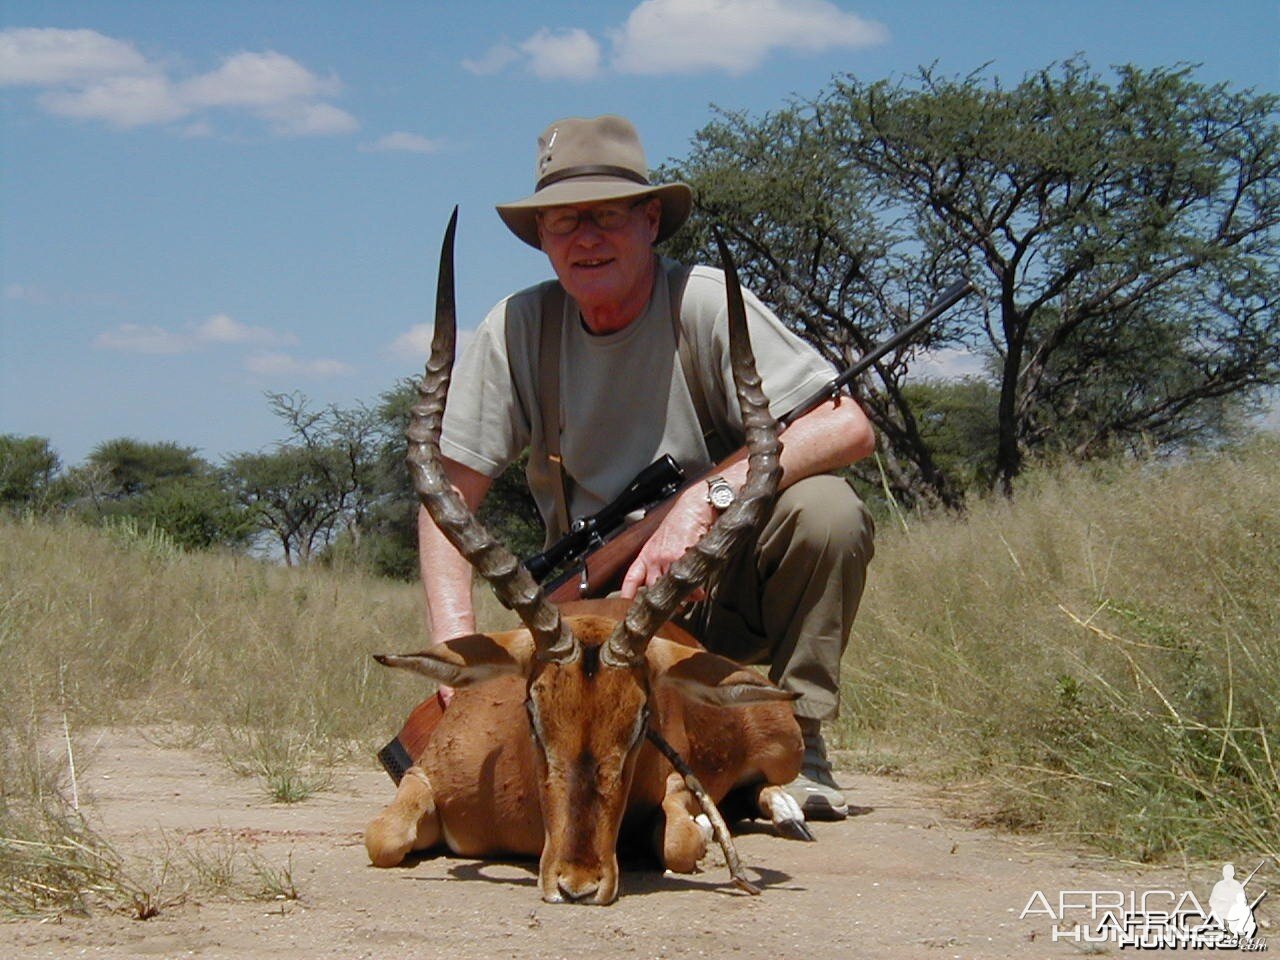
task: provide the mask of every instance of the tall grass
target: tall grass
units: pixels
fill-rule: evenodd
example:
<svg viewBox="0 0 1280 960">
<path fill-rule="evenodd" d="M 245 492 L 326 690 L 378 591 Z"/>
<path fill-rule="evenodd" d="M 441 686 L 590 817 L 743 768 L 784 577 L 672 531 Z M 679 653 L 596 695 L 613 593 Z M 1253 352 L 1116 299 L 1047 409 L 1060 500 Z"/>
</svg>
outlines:
<svg viewBox="0 0 1280 960">
<path fill-rule="evenodd" d="M 227 728 L 305 732 L 313 752 L 332 754 L 351 747 L 366 747 L 397 726 L 421 685 L 373 663 L 371 652 L 419 649 L 425 642 L 418 589 L 406 585 L 317 569 L 282 568 L 235 555 L 191 554 L 168 548 L 154 536 L 115 529 L 106 533 L 74 524 L 0 519 L 0 700 L 7 711 L 51 717 L 67 711 L 73 727 L 110 723 L 157 724 L 213 732 Z"/>
<path fill-rule="evenodd" d="M 963 519 L 935 517 L 883 535 L 846 663 L 843 738 L 870 765 L 899 766 L 936 777 L 993 822 L 1020 828 L 1039 828 L 1137 860 L 1243 854 L 1245 850 L 1280 855 L 1280 447 L 1273 439 L 1227 454 L 1182 462 L 1049 470 L 1031 476 L 1015 501 L 977 503 Z"/>
</svg>

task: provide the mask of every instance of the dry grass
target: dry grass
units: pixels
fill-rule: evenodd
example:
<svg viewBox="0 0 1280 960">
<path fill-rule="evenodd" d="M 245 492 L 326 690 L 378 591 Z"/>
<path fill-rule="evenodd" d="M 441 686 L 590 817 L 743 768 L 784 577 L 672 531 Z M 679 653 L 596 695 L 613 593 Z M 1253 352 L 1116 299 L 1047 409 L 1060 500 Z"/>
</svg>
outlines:
<svg viewBox="0 0 1280 960">
<path fill-rule="evenodd" d="M 164 724 L 197 731 L 240 730 L 306 732 L 315 753 L 332 755 L 369 746 L 387 730 L 397 728 L 407 703 L 423 691 L 412 679 L 378 667 L 370 653 L 421 648 L 425 641 L 418 591 L 411 586 L 319 570 L 287 569 L 232 555 L 186 554 L 167 548 L 162 538 L 108 534 L 77 525 L 0 520 L 0 660 L 4 668 L 0 688 L 7 711 L 56 718 L 66 709 L 73 729 L 102 724 Z"/>
<path fill-rule="evenodd" d="M 1182 463 L 1047 471 L 1030 479 L 1015 502 L 978 503 L 963 520 L 934 517 L 882 536 L 870 586 L 846 663 L 845 743 L 859 745 L 866 766 L 910 768 L 944 781 L 987 819 L 1014 827 L 1034 827 L 1098 845 L 1129 859 L 1240 854 L 1246 849 L 1280 855 L 1280 562 L 1280 445 L 1271 440 L 1231 454 Z"/>
</svg>

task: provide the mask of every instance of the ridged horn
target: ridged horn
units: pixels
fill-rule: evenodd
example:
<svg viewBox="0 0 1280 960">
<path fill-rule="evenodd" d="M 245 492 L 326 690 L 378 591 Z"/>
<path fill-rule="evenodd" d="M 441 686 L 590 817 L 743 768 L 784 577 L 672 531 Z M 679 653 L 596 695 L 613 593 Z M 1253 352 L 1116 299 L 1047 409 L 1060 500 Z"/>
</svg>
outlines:
<svg viewBox="0 0 1280 960">
<path fill-rule="evenodd" d="M 712 227 L 725 273 L 731 366 L 742 415 L 748 453 L 748 474 L 737 499 L 716 521 L 704 536 L 684 553 L 651 588 L 641 588 L 623 620 L 617 625 L 602 652 L 602 660 L 615 667 L 639 663 L 652 636 L 693 590 L 709 582 L 748 535 L 758 528 L 776 492 L 781 477 L 779 427 L 771 415 L 756 367 L 748 333 L 745 308 L 735 264 L 720 232 Z"/>
<path fill-rule="evenodd" d="M 448 481 L 441 462 L 439 440 L 456 347 L 456 312 L 454 290 L 454 239 L 458 214 L 456 206 L 447 227 L 441 250 L 437 289 L 436 313 L 431 350 L 424 377 L 418 386 L 419 400 L 412 408 L 407 432 L 408 450 L 406 461 L 420 500 L 443 534 L 493 588 L 500 601 L 515 612 L 532 633 L 538 657 L 545 660 L 564 661 L 574 658 L 578 650 L 576 641 L 562 620 L 558 609 L 544 595 L 539 585 L 510 551 L 499 543 L 477 520 Z"/>
</svg>

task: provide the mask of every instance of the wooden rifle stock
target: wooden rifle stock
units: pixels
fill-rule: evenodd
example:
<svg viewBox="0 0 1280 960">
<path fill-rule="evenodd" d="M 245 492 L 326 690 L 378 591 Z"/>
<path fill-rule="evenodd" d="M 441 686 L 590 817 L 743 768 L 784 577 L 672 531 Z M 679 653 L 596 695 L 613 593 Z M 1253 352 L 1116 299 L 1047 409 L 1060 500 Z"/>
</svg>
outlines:
<svg viewBox="0 0 1280 960">
<path fill-rule="evenodd" d="M 743 447 L 735 451 L 723 460 L 688 480 L 675 494 L 652 508 L 639 520 L 623 528 L 586 556 L 580 566 L 543 585 L 549 599 L 557 604 L 572 600 L 602 597 L 619 588 L 628 568 L 660 524 L 681 492 L 692 486 L 703 483 L 706 478 L 745 458 L 747 450 Z"/>
</svg>

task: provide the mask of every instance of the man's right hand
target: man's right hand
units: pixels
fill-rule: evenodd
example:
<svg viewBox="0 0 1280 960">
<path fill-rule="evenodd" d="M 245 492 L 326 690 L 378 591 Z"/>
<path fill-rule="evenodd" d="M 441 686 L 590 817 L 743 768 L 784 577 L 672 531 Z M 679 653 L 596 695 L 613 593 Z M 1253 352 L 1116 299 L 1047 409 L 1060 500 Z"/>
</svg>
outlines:
<svg viewBox="0 0 1280 960">
<path fill-rule="evenodd" d="M 620 588 L 621 595 L 627 599 L 633 599 L 640 587 L 650 587 L 667 572 L 671 565 L 707 532 L 715 519 L 715 511 L 707 500 L 704 489 L 695 484 L 681 494 L 628 568 Z"/>
</svg>

